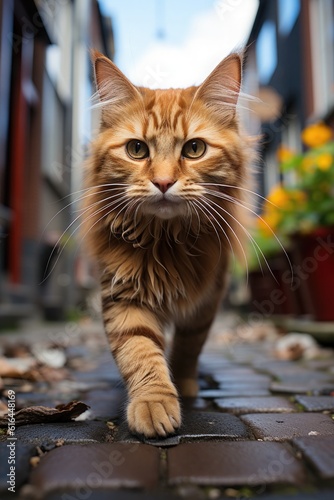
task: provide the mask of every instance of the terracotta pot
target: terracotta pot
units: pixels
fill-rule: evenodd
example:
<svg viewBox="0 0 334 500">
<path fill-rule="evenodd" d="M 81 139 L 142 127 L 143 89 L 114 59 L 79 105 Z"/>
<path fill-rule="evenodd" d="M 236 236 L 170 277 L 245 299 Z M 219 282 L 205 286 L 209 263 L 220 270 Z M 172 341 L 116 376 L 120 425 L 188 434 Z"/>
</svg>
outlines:
<svg viewBox="0 0 334 500">
<path fill-rule="evenodd" d="M 273 257 L 267 259 L 270 269 L 264 264 L 263 271 L 254 271 L 249 274 L 249 284 L 252 296 L 251 303 L 253 310 L 261 313 L 266 317 L 270 317 L 270 315 L 299 315 L 305 312 L 302 307 L 302 301 L 300 298 L 300 291 L 299 286 L 296 286 L 295 279 L 291 280 L 291 274 L 289 262 L 287 257 L 283 252 Z"/>
<path fill-rule="evenodd" d="M 311 300 L 311 309 L 309 312 L 313 313 L 316 320 L 321 321 L 334 321 L 334 228 L 320 228 L 310 234 L 305 235 L 301 234 L 295 234 L 293 238 L 294 246 L 294 255 L 296 279 L 300 279 L 301 287 L 307 287 L 309 296 Z"/>
</svg>

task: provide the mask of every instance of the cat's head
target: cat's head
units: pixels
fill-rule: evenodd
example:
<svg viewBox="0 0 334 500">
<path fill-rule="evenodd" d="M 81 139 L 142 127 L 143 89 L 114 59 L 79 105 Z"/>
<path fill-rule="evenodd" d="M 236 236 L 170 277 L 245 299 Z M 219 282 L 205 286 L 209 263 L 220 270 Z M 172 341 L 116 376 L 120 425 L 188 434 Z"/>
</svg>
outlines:
<svg viewBox="0 0 334 500">
<path fill-rule="evenodd" d="M 236 107 L 241 83 L 242 63 L 239 54 L 232 54 L 222 61 L 200 86 L 183 89 L 154 90 L 134 86 L 110 60 L 98 52 L 92 54 L 101 113 L 101 130 L 94 149 L 94 185 L 113 184 L 120 194 L 119 203 L 116 195 L 110 202 L 110 211 L 114 209 L 127 214 L 134 210 L 143 215 L 161 219 L 172 219 L 176 217 L 192 217 L 195 212 L 198 217 L 210 219 L 206 196 L 209 191 L 222 191 L 226 185 L 239 186 L 242 177 L 245 157 L 243 140 L 239 134 L 236 116 Z M 221 203 L 218 197 L 214 202 Z"/>
</svg>

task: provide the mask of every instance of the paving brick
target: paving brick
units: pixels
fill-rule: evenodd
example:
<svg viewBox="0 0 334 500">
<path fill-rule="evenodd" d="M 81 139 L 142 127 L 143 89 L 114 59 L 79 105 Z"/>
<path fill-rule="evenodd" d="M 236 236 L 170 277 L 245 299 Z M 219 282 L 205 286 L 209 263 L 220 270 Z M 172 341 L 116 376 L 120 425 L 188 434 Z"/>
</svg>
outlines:
<svg viewBox="0 0 334 500">
<path fill-rule="evenodd" d="M 249 436 L 246 426 L 241 422 L 239 418 L 233 415 L 227 414 L 207 412 L 185 412 L 183 418 L 183 422 L 178 434 L 162 439 L 150 439 L 142 438 L 144 442 L 152 445 L 165 447 L 174 446 L 182 442 L 206 440 L 224 440 L 243 439 Z M 125 421 L 120 426 L 115 436 L 115 441 L 131 443 L 140 442 L 139 438 L 130 433 Z"/>
<path fill-rule="evenodd" d="M 334 411 L 334 396 L 308 396 L 302 395 L 300 396 L 296 396 L 296 402 L 302 405 L 306 411 L 313 412 L 326 411 Z"/>
<path fill-rule="evenodd" d="M 221 369 L 215 370 L 214 375 L 213 373 L 214 377 L 222 377 L 226 376 L 229 377 L 233 376 L 238 377 L 242 377 L 249 376 L 254 377 L 259 376 L 261 377 L 263 375 L 256 373 L 255 369 L 249 368 L 241 365 L 237 365 L 235 366 L 228 366 L 224 367 Z"/>
<path fill-rule="evenodd" d="M 295 362 L 290 361 L 276 360 L 268 360 L 267 359 L 253 363 L 253 367 L 260 371 L 272 374 L 272 375 L 277 376 L 282 375 L 280 374 L 297 373 L 305 370 L 304 368 Z"/>
<path fill-rule="evenodd" d="M 162 493 L 161 491 L 149 493 L 135 491 L 135 492 L 125 490 L 121 491 L 120 490 L 114 491 L 110 489 L 101 489 L 93 491 L 89 496 L 83 496 L 75 495 L 75 491 L 66 489 L 68 490 L 59 490 L 48 495 L 46 500 L 78 500 L 84 498 L 88 500 L 169 500 L 180 499 L 181 496 L 175 495 L 171 492 Z"/>
<path fill-rule="evenodd" d="M 281 443 L 268 443 L 252 441 L 245 442 L 197 443 L 182 444 L 169 450 L 167 455 L 169 484 L 174 485 L 182 483 L 193 483 L 203 485 L 222 485 L 227 486 L 284 483 L 290 483 L 297 484 L 302 482 L 305 478 L 303 467 L 295 457 Z"/>
<path fill-rule="evenodd" d="M 322 479 L 334 479 L 334 436 L 310 436 L 308 437 L 298 438 L 293 441 L 293 443 L 303 454 L 315 469 Z"/>
<path fill-rule="evenodd" d="M 200 356 L 199 363 L 199 368 L 200 372 L 202 371 L 206 372 L 208 369 L 210 373 L 214 369 L 222 367 L 227 368 L 227 367 L 234 368 L 238 368 L 240 365 L 226 358 L 221 355 L 204 353 Z"/>
<path fill-rule="evenodd" d="M 333 500 L 334 496 L 334 489 L 330 490 L 326 489 L 327 490 L 319 490 L 312 493 L 305 491 L 298 493 L 294 494 L 285 494 L 287 493 L 267 495 L 259 497 L 259 500 Z"/>
<path fill-rule="evenodd" d="M 334 384 L 332 385 L 318 381 L 313 381 L 311 380 L 307 383 L 297 383 L 291 382 L 281 383 L 275 382 L 271 384 L 270 389 L 273 392 L 279 393 L 298 394 L 307 394 L 311 393 L 315 394 L 328 393 L 334 392 Z"/>
<path fill-rule="evenodd" d="M 181 403 L 182 408 L 187 411 L 192 410 L 204 410 L 208 409 L 210 405 L 208 400 L 203 398 L 197 397 L 199 398 L 182 398 Z"/>
<path fill-rule="evenodd" d="M 15 493 L 16 493 L 22 484 L 27 480 L 30 468 L 30 458 L 34 455 L 36 451 L 34 446 L 20 444 L 16 441 L 10 441 L 8 440 L 0 444 L 0 486 L 1 498 L 3 498 L 3 492 L 7 492 L 11 485 L 6 482 L 10 479 L 7 475 L 10 471 L 10 466 L 13 465 L 8 463 L 9 458 L 13 457 L 13 455 L 10 456 L 11 449 L 7 445 L 11 443 L 15 443 L 12 447 L 12 451 L 15 455 Z M 15 494 L 9 492 L 14 498 Z"/>
<path fill-rule="evenodd" d="M 241 416 L 242 421 L 248 425 L 254 434 L 256 438 L 262 439 L 268 441 L 280 441 L 289 440 L 301 436 L 305 436 L 315 432 L 321 435 L 334 435 L 334 423 L 329 415 L 310 413 L 297 413 L 285 414 L 273 413 L 271 414 L 251 414 Z"/>
<path fill-rule="evenodd" d="M 333 375 L 331 376 L 325 372 L 315 371 L 303 371 L 298 373 L 286 374 L 280 374 L 278 377 L 280 382 L 285 383 L 294 383 L 302 385 L 308 385 L 322 382 L 326 385 L 333 383 Z"/>
<path fill-rule="evenodd" d="M 113 443 L 111 444 L 93 444 L 83 447 L 79 445 L 72 445 L 54 449 L 42 457 L 37 468 L 32 471 L 30 478 L 30 484 L 38 490 L 44 493 L 62 489 L 69 489 L 82 495 L 78 498 L 87 498 L 95 490 L 105 488 L 153 488 L 157 485 L 159 476 L 159 450 L 153 447 L 142 444 L 133 444 Z"/>
<path fill-rule="evenodd" d="M 281 397 L 270 396 L 268 397 L 235 397 L 231 398 L 217 399 L 214 401 L 220 410 L 229 411 L 235 414 L 256 413 L 281 412 L 292 412 L 296 411 L 296 407 L 289 401 L 285 398 Z"/>
<path fill-rule="evenodd" d="M 229 387 L 224 387 L 226 388 L 199 391 L 199 397 L 213 399 L 227 397 L 250 396 L 270 396 L 270 392 L 265 388 L 255 386 L 241 385 L 232 385 Z"/>
<path fill-rule="evenodd" d="M 255 374 L 233 373 L 228 372 L 226 373 L 212 374 L 215 381 L 221 384 L 226 384 L 235 383 L 249 385 L 253 384 L 259 386 L 257 385 L 269 384 L 272 382 L 272 378 L 270 376 L 262 374 L 258 374 L 254 373 Z"/>
<path fill-rule="evenodd" d="M 320 359 L 308 360 L 303 362 L 303 365 L 309 369 L 314 370 L 326 370 L 332 368 L 333 368 L 333 360 L 332 356 L 327 359 Z"/>
<path fill-rule="evenodd" d="M 46 445 L 54 444 L 61 439 L 67 444 L 77 443 L 84 444 L 101 442 L 105 442 L 110 434 L 110 432 L 107 426 L 104 422 L 87 421 L 87 422 L 54 423 L 50 424 L 27 425 L 16 428 L 16 436 L 18 441 L 30 444 L 48 446 Z"/>
</svg>

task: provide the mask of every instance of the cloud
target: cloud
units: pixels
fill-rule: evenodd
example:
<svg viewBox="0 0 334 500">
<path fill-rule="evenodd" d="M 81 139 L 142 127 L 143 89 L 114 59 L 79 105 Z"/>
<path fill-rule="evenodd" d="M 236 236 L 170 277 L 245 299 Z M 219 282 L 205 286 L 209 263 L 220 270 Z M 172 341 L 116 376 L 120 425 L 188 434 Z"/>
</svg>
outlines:
<svg viewBox="0 0 334 500">
<path fill-rule="evenodd" d="M 258 0 L 217 0 L 213 8 L 203 15 L 197 16 L 193 19 L 188 36 L 181 46 L 172 45 L 168 43 L 158 42 L 151 46 L 131 69 L 128 76 L 135 84 L 155 88 L 184 87 L 202 82 L 215 66 L 234 49 L 240 49 L 246 43 L 258 6 Z"/>
</svg>

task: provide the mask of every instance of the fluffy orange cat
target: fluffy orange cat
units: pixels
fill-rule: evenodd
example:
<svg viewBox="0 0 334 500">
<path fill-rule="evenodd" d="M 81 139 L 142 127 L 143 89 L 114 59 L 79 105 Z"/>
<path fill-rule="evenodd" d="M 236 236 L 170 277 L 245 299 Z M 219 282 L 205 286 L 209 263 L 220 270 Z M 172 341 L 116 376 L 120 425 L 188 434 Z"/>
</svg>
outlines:
<svg viewBox="0 0 334 500">
<path fill-rule="evenodd" d="M 242 63 L 239 54 L 232 54 L 221 62 L 200 86 L 183 89 L 154 90 L 134 86 L 111 61 L 98 52 L 92 52 L 101 111 L 101 130 L 93 145 L 87 168 L 84 201 L 85 232 L 88 236 L 90 250 L 100 266 L 104 323 L 111 349 L 128 390 L 127 418 L 130 431 L 150 437 L 165 436 L 176 431 L 181 423 L 179 395 L 194 397 L 197 393 L 197 366 L 198 358 L 222 297 L 231 253 L 241 247 L 240 236 L 243 186 L 246 180 L 247 141 L 240 133 L 236 115 L 236 108 L 241 82 Z M 164 328 L 168 323 L 176 326 L 169 362 L 164 355 Z"/>
</svg>

